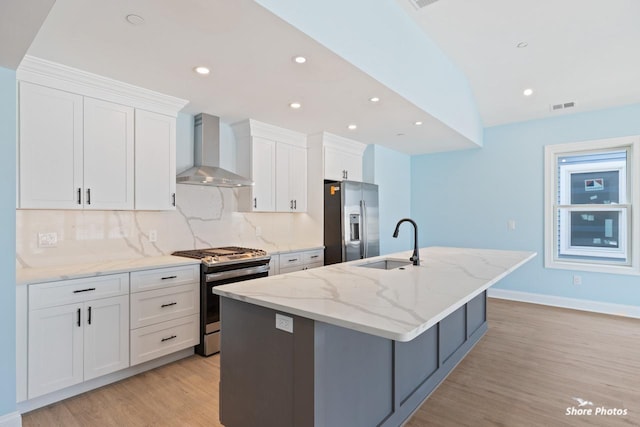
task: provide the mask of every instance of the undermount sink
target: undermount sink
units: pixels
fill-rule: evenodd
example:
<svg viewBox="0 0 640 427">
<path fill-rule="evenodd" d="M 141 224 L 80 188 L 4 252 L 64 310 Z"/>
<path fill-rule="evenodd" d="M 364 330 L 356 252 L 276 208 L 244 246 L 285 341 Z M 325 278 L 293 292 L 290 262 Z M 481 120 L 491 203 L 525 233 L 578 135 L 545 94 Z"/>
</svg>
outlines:
<svg viewBox="0 0 640 427">
<path fill-rule="evenodd" d="M 362 267 L 389 270 L 407 266 L 412 264 L 411 261 L 398 259 L 384 259 L 360 265 L 358 266 Z"/>
</svg>

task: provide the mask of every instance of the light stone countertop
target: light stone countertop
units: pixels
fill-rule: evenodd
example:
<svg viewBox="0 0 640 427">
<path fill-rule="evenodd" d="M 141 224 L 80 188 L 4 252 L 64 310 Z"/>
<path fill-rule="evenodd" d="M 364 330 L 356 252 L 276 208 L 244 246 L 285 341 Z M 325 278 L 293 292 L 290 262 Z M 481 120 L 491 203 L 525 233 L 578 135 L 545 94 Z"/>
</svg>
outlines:
<svg viewBox="0 0 640 427">
<path fill-rule="evenodd" d="M 385 338 L 405 342 L 413 339 L 500 280 L 536 256 L 535 252 L 439 247 L 420 248 L 421 266 L 408 265 L 404 269 L 384 270 L 365 268 L 360 265 L 386 258 L 408 260 L 412 251 L 338 264 L 215 287 L 213 292 L 222 296 Z"/>
<path fill-rule="evenodd" d="M 165 256 L 159 256 L 129 259 L 70 265 L 50 267 L 16 269 L 16 282 L 17 286 L 39 283 L 70 279 L 101 276 L 102 275 L 119 273 L 158 268 L 172 267 L 196 264 L 200 264 L 200 260 L 176 256 L 167 255 Z"/>
</svg>

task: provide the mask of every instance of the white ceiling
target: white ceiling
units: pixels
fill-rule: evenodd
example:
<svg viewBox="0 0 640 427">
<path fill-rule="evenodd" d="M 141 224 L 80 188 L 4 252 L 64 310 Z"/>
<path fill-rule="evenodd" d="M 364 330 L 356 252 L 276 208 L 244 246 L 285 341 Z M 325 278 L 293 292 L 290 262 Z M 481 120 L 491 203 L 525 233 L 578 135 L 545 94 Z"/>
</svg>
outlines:
<svg viewBox="0 0 640 427">
<path fill-rule="evenodd" d="M 384 145 L 411 154 L 465 148 L 475 146 L 435 119 L 250 0 L 58 0 L 27 53 L 36 56 L 189 100 L 188 113 L 204 112 L 220 116 L 224 122 L 232 123 L 249 117 L 305 133 L 327 131 L 365 142 Z M 440 0 L 417 11 L 408 0 L 395 0 L 468 76 L 485 126 L 566 114 L 549 112 L 549 104 L 576 101 L 575 112 L 640 102 L 640 59 L 636 45 L 640 39 L 640 0 Z M 126 22 L 125 16 L 132 13 L 145 17 L 145 23 L 135 27 Z M 208 77 L 197 76 L 191 68 L 205 64 L 213 69 Z M 310 59 L 305 65 L 295 65 L 290 58 L 301 53 Z M 293 111 L 287 106 L 292 101 L 302 102 L 303 108 Z M 535 93 L 526 99 L 521 92 L 529 86 Z M 378 95 L 383 101 L 373 105 L 367 99 Z M 356 132 L 345 129 L 350 122 L 358 125 Z M 523 40 L 529 45 L 522 50 L 514 46 Z M 426 123 L 419 127 L 412 125 L 417 119 Z"/>
<path fill-rule="evenodd" d="M 422 28 L 464 72 L 469 79 L 485 127 L 582 111 L 593 110 L 640 102 L 640 0 L 439 0 L 421 9 L 416 9 L 411 0 L 396 0 Z M 550 105 L 571 101 L 576 103 L 575 108 L 555 113 L 550 112 Z M 523 97 L 523 91 L 526 87 L 535 90 L 531 97 Z M 528 42 L 527 48 L 516 48 L 517 43 Z"/>
</svg>

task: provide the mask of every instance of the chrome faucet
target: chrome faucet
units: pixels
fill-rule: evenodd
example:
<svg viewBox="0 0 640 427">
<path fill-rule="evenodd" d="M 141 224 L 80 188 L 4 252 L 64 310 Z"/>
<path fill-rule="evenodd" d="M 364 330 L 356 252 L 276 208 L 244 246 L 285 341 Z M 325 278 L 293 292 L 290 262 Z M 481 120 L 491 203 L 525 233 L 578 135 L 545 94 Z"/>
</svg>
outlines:
<svg viewBox="0 0 640 427">
<path fill-rule="evenodd" d="M 415 221 L 409 218 L 402 218 L 397 224 L 392 237 L 397 238 L 399 233 L 399 229 L 400 225 L 404 222 L 409 222 L 413 225 L 414 229 L 414 249 L 413 254 L 410 259 L 413 263 L 413 265 L 418 266 L 420 265 L 418 245 L 418 229 L 417 225 Z"/>
</svg>

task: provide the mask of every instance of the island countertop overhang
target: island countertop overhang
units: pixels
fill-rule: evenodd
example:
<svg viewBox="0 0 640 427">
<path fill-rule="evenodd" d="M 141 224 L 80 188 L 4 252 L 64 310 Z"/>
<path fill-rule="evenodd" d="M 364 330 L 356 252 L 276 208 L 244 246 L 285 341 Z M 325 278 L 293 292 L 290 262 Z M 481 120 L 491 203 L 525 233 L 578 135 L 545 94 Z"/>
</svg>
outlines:
<svg viewBox="0 0 640 427">
<path fill-rule="evenodd" d="M 403 269 L 382 270 L 362 267 L 361 265 L 388 258 L 408 260 L 412 251 L 403 252 L 327 266 L 319 268 L 215 287 L 212 291 L 220 296 L 234 299 L 322 322 L 402 342 L 410 341 L 509 274 L 536 256 L 536 252 L 443 247 L 420 248 L 420 257 L 423 262 L 420 266 L 408 265 Z"/>
</svg>

